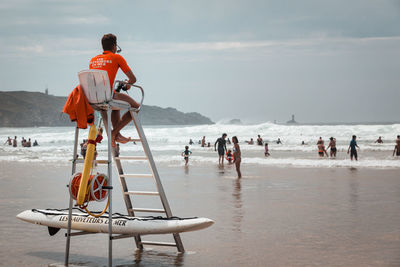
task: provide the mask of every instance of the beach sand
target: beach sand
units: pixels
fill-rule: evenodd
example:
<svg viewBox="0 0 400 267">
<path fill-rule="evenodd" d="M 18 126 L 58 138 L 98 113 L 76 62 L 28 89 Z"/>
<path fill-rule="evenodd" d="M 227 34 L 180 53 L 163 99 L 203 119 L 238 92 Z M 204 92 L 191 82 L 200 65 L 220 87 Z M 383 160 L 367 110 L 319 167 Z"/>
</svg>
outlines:
<svg viewBox="0 0 400 267">
<path fill-rule="evenodd" d="M 343 168 L 281 168 L 247 164 L 242 166 L 243 179 L 238 180 L 233 166 L 218 167 L 217 164 L 206 166 L 176 166 L 159 164 L 158 167 L 164 187 L 174 215 L 182 217 L 196 216 L 214 219 L 216 223 L 209 228 L 198 232 L 183 233 L 182 237 L 187 253 L 179 254 L 171 248 L 156 247 L 140 252 L 136 251 L 133 239 L 115 240 L 113 249 L 114 265 L 119 266 L 400 266 L 400 177 L 398 169 Z M 68 164 L 22 163 L 0 162 L 0 204 L 1 208 L 0 223 L 0 266 L 58 266 L 64 262 L 65 243 L 64 230 L 50 238 L 46 228 L 21 221 L 14 217 L 21 211 L 34 208 L 68 208 L 68 192 L 66 186 L 70 178 L 71 168 Z M 70 263 L 81 266 L 103 266 L 107 264 L 108 246 L 107 235 L 99 234 L 76 237 L 72 237 Z M 125 212 L 119 182 L 115 178 L 113 194 L 113 212 Z M 170 235 L 163 237 L 147 237 L 143 239 L 170 240 Z M 139 165 L 132 165 L 132 169 L 141 169 Z M 97 211 L 102 205 L 96 205 Z"/>
</svg>

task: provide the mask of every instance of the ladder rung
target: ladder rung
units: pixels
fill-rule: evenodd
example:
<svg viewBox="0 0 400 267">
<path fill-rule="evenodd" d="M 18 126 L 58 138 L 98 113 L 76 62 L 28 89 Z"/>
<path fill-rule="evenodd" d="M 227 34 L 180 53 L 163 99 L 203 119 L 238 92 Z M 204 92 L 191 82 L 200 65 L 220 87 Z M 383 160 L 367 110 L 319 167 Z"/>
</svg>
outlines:
<svg viewBox="0 0 400 267">
<path fill-rule="evenodd" d="M 147 160 L 147 157 L 145 156 L 128 156 L 124 157 L 115 157 L 116 160 Z"/>
<path fill-rule="evenodd" d="M 118 176 L 125 178 L 153 178 L 153 175 L 151 174 L 121 174 Z"/>
<path fill-rule="evenodd" d="M 108 164 L 108 160 L 97 160 L 95 161 L 99 164 Z"/>
<path fill-rule="evenodd" d="M 158 192 L 146 191 L 129 191 L 125 192 L 125 194 L 140 195 L 159 195 L 159 193 Z"/>
<path fill-rule="evenodd" d="M 108 160 L 97 160 L 95 161 L 99 164 L 108 164 Z M 77 158 L 76 163 L 84 163 L 84 159 L 78 159 Z"/>
<path fill-rule="evenodd" d="M 176 243 L 165 242 L 149 241 L 141 241 L 141 244 L 144 245 L 149 245 L 164 246 L 171 246 L 175 247 L 177 246 Z"/>
<path fill-rule="evenodd" d="M 143 208 L 132 208 L 134 209 L 129 209 L 127 210 L 131 210 L 135 212 L 148 212 L 161 213 L 165 213 L 165 210 L 161 209 L 157 209 Z"/>
</svg>

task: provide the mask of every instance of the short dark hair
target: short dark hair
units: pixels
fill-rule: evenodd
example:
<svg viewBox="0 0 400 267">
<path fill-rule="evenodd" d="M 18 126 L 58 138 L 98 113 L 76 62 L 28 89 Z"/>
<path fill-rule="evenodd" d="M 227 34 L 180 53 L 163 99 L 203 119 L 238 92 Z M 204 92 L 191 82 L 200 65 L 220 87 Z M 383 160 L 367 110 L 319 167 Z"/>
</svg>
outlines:
<svg viewBox="0 0 400 267">
<path fill-rule="evenodd" d="M 356 137 L 356 135 L 353 135 L 352 138 L 355 139 Z"/>
<path fill-rule="evenodd" d="M 102 39 L 102 46 L 104 51 L 111 51 L 117 43 L 117 38 L 114 34 L 108 33 L 110 34 L 105 34 Z"/>
<path fill-rule="evenodd" d="M 222 136 L 227 136 L 227 134 L 225 133 L 223 133 Z"/>
</svg>

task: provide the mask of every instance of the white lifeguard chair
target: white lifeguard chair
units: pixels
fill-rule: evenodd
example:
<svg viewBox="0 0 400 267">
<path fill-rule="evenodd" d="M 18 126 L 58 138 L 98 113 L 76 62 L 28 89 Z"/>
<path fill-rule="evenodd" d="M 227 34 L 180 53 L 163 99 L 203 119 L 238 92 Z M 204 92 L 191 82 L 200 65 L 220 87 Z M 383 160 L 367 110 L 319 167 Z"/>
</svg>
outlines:
<svg viewBox="0 0 400 267">
<path fill-rule="evenodd" d="M 109 202 L 108 211 L 109 219 L 108 223 L 109 245 L 108 265 L 112 267 L 112 241 L 117 239 L 134 237 L 137 249 L 143 249 L 143 245 L 168 246 L 176 247 L 179 252 L 185 252 L 179 233 L 172 234 L 175 241 L 170 243 L 166 242 L 143 241 L 140 235 L 113 235 L 112 230 L 112 164 L 114 160 L 118 173 L 124 200 L 129 216 L 135 216 L 136 212 L 165 214 L 167 218 L 173 217 L 170 207 L 168 202 L 151 152 L 145 135 L 137 113 L 142 105 L 144 97 L 144 91 L 140 86 L 134 85 L 130 85 L 140 90 L 142 96 L 139 108 L 132 108 L 127 102 L 119 100 L 114 100 L 110 86 L 108 75 L 106 71 L 98 70 L 85 70 L 78 73 L 80 84 L 88 101 L 93 108 L 101 113 L 108 138 L 107 160 L 95 160 L 99 164 L 107 164 L 107 174 L 109 179 L 108 186 L 104 187 L 109 193 Z M 126 157 L 116 156 L 115 151 L 111 144 L 111 110 L 127 110 L 132 116 L 134 125 L 138 133 L 139 138 L 131 140 L 141 143 L 143 148 L 144 156 L 132 156 Z M 156 191 L 129 191 L 126 182 L 126 178 L 153 178 L 157 189 Z M 151 172 L 147 174 L 125 174 L 123 170 L 121 160 L 139 160 L 148 162 Z M 132 204 L 131 195 L 154 196 L 159 196 L 163 209 L 158 209 L 142 207 L 137 207 Z M 73 199 L 70 195 L 68 223 L 65 260 L 65 265 L 68 266 L 69 262 L 70 237 L 79 235 L 92 234 L 92 233 L 82 231 L 71 233 L 71 223 L 73 203 Z M 84 161 L 77 158 L 77 153 L 79 133 L 79 129 L 76 127 L 72 165 L 72 176 L 76 171 L 76 165 Z M 125 83 L 127 82 L 117 81 L 113 84 L 120 83 Z"/>
</svg>

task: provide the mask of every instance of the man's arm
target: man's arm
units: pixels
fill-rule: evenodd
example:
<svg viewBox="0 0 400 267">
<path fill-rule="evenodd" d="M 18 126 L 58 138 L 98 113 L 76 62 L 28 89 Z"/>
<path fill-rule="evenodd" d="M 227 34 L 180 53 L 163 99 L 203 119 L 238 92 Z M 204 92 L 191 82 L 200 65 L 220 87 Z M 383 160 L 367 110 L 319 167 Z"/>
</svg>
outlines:
<svg viewBox="0 0 400 267">
<path fill-rule="evenodd" d="M 131 85 L 130 84 L 134 84 L 137 80 L 135 76 L 131 70 L 130 70 L 125 73 L 129 80 L 128 81 L 129 84 L 128 84 L 126 85 L 127 89 L 130 89 Z"/>
</svg>

